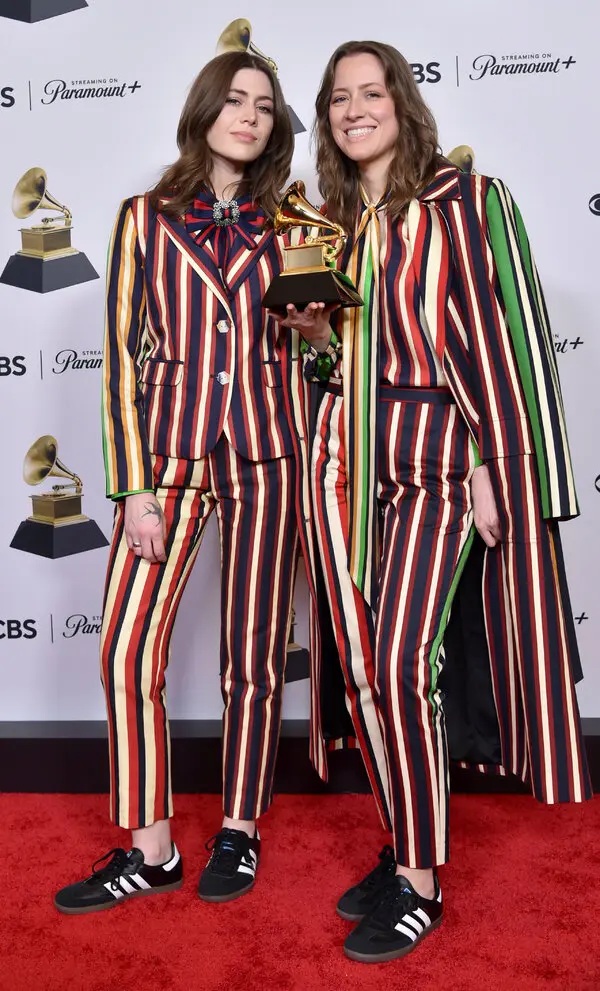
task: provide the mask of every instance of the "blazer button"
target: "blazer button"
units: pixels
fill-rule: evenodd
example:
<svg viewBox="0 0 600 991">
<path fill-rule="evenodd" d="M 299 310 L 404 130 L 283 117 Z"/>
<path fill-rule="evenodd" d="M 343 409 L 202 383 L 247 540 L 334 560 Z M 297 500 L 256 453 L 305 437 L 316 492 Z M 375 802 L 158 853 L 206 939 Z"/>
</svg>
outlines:
<svg viewBox="0 0 600 991">
<path fill-rule="evenodd" d="M 216 326 L 219 333 L 228 333 L 230 326 L 230 322 L 226 319 L 222 319 L 217 322 Z"/>
<path fill-rule="evenodd" d="M 216 377 L 219 384 L 224 385 L 229 383 L 230 377 L 228 373 L 223 371 L 218 373 Z"/>
</svg>

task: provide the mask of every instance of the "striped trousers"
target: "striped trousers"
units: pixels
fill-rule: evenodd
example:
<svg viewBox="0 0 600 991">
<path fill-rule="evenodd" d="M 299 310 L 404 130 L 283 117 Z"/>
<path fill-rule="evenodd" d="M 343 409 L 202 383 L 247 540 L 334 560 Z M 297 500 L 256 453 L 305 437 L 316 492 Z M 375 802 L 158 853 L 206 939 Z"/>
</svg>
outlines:
<svg viewBox="0 0 600 991">
<path fill-rule="evenodd" d="M 467 429 L 449 391 L 423 390 L 385 390 L 385 395 L 404 398 L 382 399 L 378 421 L 379 500 L 381 543 L 379 594 L 376 610 L 372 611 L 351 581 L 347 566 L 348 526 L 342 397 L 326 391 L 320 407 L 312 461 L 313 495 L 321 559 L 351 715 L 366 767 L 382 816 L 392 827 L 397 860 L 404 866 L 424 869 L 444 862 L 448 855 L 448 763 L 443 714 L 438 679 L 443 661 L 442 639 L 453 594 L 470 545 L 472 526 L 470 482 L 475 460 Z"/>
<path fill-rule="evenodd" d="M 112 820 L 123 827 L 140 828 L 172 816 L 170 745 L 165 692 L 165 674 L 169 658 L 171 635 L 180 600 L 195 560 L 208 517 L 216 509 L 221 549 L 221 685 L 224 704 L 223 733 L 223 780 L 224 812 L 228 817 L 252 820 L 265 811 L 271 802 L 274 767 L 280 727 L 283 686 L 296 560 L 297 534 L 294 505 L 295 465 L 290 456 L 256 464 L 241 457 L 223 435 L 214 450 L 198 462 L 154 457 L 155 492 L 167 521 L 166 563 L 151 564 L 129 552 L 124 536 L 124 504 L 117 504 L 106 585 L 101 642 L 101 666 L 108 713 Z"/>
</svg>

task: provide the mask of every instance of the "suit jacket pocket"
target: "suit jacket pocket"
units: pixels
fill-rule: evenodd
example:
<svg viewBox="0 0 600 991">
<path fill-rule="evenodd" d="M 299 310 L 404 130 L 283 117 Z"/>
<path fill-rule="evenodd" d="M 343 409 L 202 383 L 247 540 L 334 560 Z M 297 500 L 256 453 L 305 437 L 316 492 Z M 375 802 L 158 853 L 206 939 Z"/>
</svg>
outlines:
<svg viewBox="0 0 600 991">
<path fill-rule="evenodd" d="M 183 362 L 179 360 L 168 360 L 149 358 L 141 365 L 139 380 L 143 384 L 155 386 L 177 386 L 182 382 L 184 370 Z"/>
<path fill-rule="evenodd" d="M 267 362 L 263 363 L 262 370 L 263 383 L 269 388 L 283 388 L 283 382 L 281 362 Z"/>
</svg>

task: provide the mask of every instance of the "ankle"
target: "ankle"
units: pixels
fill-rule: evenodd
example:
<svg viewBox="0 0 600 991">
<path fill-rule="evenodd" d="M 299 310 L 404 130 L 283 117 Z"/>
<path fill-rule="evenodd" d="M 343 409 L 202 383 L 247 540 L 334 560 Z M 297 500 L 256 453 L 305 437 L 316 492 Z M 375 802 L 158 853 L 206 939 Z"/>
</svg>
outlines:
<svg viewBox="0 0 600 991">
<path fill-rule="evenodd" d="M 166 846 L 158 844 L 145 842 L 142 844 L 137 844 L 138 849 L 142 850 L 145 864 L 149 866 L 160 866 L 166 863 L 172 858 L 173 854 L 172 846 L 170 842 Z"/>
<path fill-rule="evenodd" d="M 417 893 L 426 900 L 432 900 L 435 896 L 435 882 L 433 869 L 420 869 L 405 867 L 397 864 L 396 869 L 396 876 L 402 876 L 407 879 Z"/>
<path fill-rule="evenodd" d="M 227 828 L 245 832 L 251 839 L 255 837 L 257 831 L 256 826 L 256 822 L 253 820 L 239 820 L 224 816 L 221 828 Z"/>
<path fill-rule="evenodd" d="M 169 820 L 160 820 L 148 826 L 132 830 L 132 846 L 138 848 L 143 853 L 145 863 L 150 866 L 157 866 L 165 863 L 172 858 L 172 847 Z"/>
</svg>

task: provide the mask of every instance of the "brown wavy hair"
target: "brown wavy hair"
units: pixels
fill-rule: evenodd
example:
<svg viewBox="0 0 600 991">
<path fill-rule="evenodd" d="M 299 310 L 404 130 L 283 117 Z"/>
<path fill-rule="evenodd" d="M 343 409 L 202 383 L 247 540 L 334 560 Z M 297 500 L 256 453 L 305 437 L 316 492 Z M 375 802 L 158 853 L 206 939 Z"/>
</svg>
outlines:
<svg viewBox="0 0 600 991">
<path fill-rule="evenodd" d="M 338 147 L 333 137 L 329 120 L 329 111 L 333 89 L 336 65 L 346 56 L 365 53 L 375 56 L 382 64 L 386 87 L 394 101 L 399 130 L 395 153 L 388 175 L 388 209 L 393 218 L 401 216 L 409 201 L 431 181 L 441 159 L 439 151 L 436 121 L 419 92 L 410 64 L 393 46 L 374 41 L 352 42 L 341 44 L 332 55 L 324 72 L 316 102 L 316 118 L 312 135 L 316 145 L 319 188 L 325 202 L 327 215 L 340 224 L 349 232 L 353 232 L 360 201 L 358 165 L 346 156 Z"/>
<path fill-rule="evenodd" d="M 235 74 L 241 69 L 255 69 L 265 74 L 271 82 L 273 93 L 273 128 L 268 142 L 260 157 L 246 166 L 245 173 L 234 195 L 251 195 L 253 201 L 259 205 L 272 220 L 284 184 L 289 175 L 294 146 L 293 129 L 281 87 L 274 72 L 264 59 L 245 52 L 229 52 L 217 56 L 205 65 L 192 84 L 181 114 L 177 131 L 177 142 L 180 153 L 179 159 L 165 170 L 159 182 L 149 193 L 150 202 L 154 209 L 179 217 L 189 208 L 200 186 L 204 183 L 210 185 L 213 162 L 207 139 L 208 132 L 217 119 L 228 95 Z"/>
</svg>

